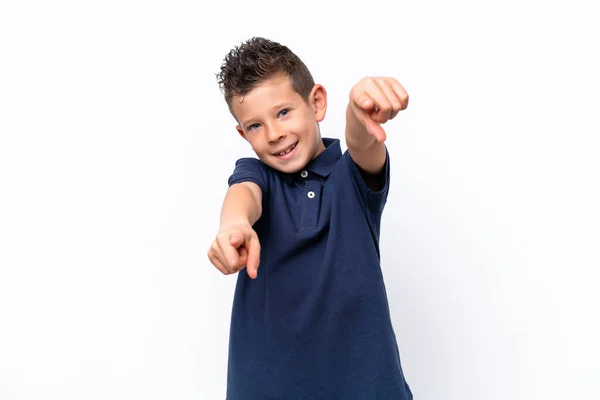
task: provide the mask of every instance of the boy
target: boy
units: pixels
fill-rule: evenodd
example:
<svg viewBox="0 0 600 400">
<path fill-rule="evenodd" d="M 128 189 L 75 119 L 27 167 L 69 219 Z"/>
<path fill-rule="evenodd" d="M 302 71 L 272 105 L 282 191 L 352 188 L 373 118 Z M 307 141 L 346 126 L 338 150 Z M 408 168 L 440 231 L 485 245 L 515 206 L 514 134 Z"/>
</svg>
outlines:
<svg viewBox="0 0 600 400">
<path fill-rule="evenodd" d="M 346 152 L 341 153 L 339 140 L 321 137 L 319 123 L 325 118 L 327 99 L 325 88 L 315 83 L 305 64 L 284 45 L 262 38 L 253 38 L 233 49 L 225 58 L 218 79 L 231 113 L 237 122 L 236 130 L 251 146 L 258 158 L 241 158 L 236 163 L 222 207 L 220 229 L 208 252 L 211 263 L 224 274 L 233 274 L 246 267 L 246 273 L 238 274 L 231 319 L 227 389 L 227 400 L 308 399 L 390 399 L 399 400 L 412 399 L 412 393 L 404 379 L 379 261 L 379 237 L 381 216 L 388 193 L 390 168 L 384 130 L 380 126 L 408 106 L 408 94 L 394 78 L 364 78 L 352 88 L 346 114 Z"/>
</svg>

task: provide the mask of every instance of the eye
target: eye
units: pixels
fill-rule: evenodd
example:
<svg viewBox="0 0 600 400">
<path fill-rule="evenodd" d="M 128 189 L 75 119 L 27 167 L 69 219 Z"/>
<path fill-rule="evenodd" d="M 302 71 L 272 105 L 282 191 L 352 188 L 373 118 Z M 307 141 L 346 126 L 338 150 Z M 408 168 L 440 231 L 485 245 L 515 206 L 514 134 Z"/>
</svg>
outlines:
<svg viewBox="0 0 600 400">
<path fill-rule="evenodd" d="M 256 123 L 252 124 L 248 126 L 248 130 L 253 130 L 258 129 L 259 126 L 260 128 L 260 124 Z"/>
<path fill-rule="evenodd" d="M 279 114 L 280 116 L 284 116 L 288 114 L 289 112 L 289 110 L 288 109 L 284 109 L 282 110 L 281 110 Z"/>
</svg>

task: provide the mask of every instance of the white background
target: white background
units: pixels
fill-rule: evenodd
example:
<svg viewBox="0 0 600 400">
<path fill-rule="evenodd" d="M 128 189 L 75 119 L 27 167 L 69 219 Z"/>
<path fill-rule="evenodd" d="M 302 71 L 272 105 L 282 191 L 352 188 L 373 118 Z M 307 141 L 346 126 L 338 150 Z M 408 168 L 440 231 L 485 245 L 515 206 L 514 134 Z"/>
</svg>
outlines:
<svg viewBox="0 0 600 400">
<path fill-rule="evenodd" d="M 207 261 L 206 252 L 217 230 L 221 204 L 236 158 L 253 154 L 249 146 L 238 136 L 214 77 L 226 52 L 253 35 L 267 36 L 292 48 L 329 92 L 328 116 L 320 127 L 324 136 L 343 138 L 344 112 L 350 87 L 365 75 L 394 75 L 410 93 L 410 107 L 385 126 L 392 160 L 392 184 L 382 227 L 382 265 L 406 377 L 417 399 L 464 400 L 513 399 L 600 399 L 599 349 L 600 145 L 599 15 L 581 1 L 433 1 L 345 2 L 343 6 L 323 1 L 265 2 L 150 2 L 146 1 L 36 2 L 2 0 L 0 14 L 0 400 L 191 399 L 224 399 L 230 310 L 236 276 L 223 276 Z"/>
</svg>

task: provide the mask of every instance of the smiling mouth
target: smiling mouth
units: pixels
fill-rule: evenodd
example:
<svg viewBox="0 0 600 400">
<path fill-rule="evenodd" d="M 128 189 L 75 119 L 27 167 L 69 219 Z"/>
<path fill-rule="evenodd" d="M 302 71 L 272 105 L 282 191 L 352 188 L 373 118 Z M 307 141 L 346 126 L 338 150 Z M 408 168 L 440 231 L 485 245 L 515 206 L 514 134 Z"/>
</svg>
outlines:
<svg viewBox="0 0 600 400">
<path fill-rule="evenodd" d="M 296 142 L 289 147 L 282 151 L 278 153 L 275 153 L 276 156 L 283 156 L 289 153 L 297 146 L 298 142 Z"/>
</svg>

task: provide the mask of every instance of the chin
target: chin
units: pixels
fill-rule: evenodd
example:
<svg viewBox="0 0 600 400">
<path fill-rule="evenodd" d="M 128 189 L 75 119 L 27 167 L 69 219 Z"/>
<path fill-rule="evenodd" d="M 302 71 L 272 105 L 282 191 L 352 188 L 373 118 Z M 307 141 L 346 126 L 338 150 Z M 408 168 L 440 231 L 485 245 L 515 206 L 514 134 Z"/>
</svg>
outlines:
<svg viewBox="0 0 600 400">
<path fill-rule="evenodd" d="M 260 158 L 262 161 L 274 169 L 279 171 L 285 173 L 291 174 L 299 172 L 308 164 L 308 160 L 303 159 L 305 157 L 283 162 L 279 160 L 274 156 L 270 155 L 269 156 Z"/>
<path fill-rule="evenodd" d="M 277 160 L 266 163 L 273 168 L 281 172 L 291 174 L 296 173 L 302 170 L 308 163 L 303 161 L 297 160 L 294 161 L 296 162 L 282 163 Z"/>
<path fill-rule="evenodd" d="M 291 174 L 300 172 L 307 164 L 308 163 L 302 163 L 296 166 L 286 166 L 282 168 L 279 168 L 280 171 Z"/>
</svg>

